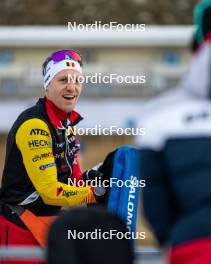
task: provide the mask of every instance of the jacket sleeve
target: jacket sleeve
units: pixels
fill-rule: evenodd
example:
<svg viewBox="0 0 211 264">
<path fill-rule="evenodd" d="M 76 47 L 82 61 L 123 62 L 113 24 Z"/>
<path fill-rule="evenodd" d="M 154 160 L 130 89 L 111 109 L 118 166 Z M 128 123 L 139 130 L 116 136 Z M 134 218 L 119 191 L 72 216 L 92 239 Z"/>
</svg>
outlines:
<svg viewBox="0 0 211 264">
<path fill-rule="evenodd" d="M 49 128 L 45 122 L 37 118 L 33 118 L 24 122 L 17 131 L 16 136 L 16 143 L 22 155 L 23 162 L 28 175 L 30 179 L 36 190 L 46 204 L 60 206 L 69 206 L 77 204 L 92 203 L 96 202 L 92 189 L 89 187 L 81 187 L 73 186 L 59 182 L 57 179 L 57 170 L 55 160 L 53 155 L 52 140 Z"/>
</svg>

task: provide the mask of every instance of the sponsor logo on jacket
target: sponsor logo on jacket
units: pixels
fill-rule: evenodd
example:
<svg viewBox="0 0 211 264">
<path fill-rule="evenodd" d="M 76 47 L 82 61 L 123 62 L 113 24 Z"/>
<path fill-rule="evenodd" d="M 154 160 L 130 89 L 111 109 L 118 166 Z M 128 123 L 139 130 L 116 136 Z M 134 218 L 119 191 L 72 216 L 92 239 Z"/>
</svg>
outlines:
<svg viewBox="0 0 211 264">
<path fill-rule="evenodd" d="M 63 148 L 63 147 L 65 144 L 65 142 L 60 142 L 62 143 L 56 143 L 56 147 L 59 148 Z"/>
<path fill-rule="evenodd" d="M 50 136 L 48 132 L 44 130 L 36 128 L 32 129 L 31 128 L 30 135 L 41 135 L 49 137 Z"/>
<path fill-rule="evenodd" d="M 56 166 L 56 164 L 54 161 L 53 163 L 45 164 L 40 166 L 39 168 L 40 170 L 44 170 L 51 167 Z"/>
<path fill-rule="evenodd" d="M 51 147 L 52 147 L 52 143 L 51 141 L 43 140 L 30 140 L 32 141 L 28 141 L 28 145 L 30 149 L 36 148 Z"/>
<path fill-rule="evenodd" d="M 65 156 L 65 152 L 64 151 L 60 153 L 58 153 L 54 155 L 55 159 L 63 159 Z"/>
<path fill-rule="evenodd" d="M 57 196 L 61 195 L 67 197 L 73 196 L 78 194 L 78 192 L 76 191 L 67 191 L 62 188 L 63 187 L 58 187 L 60 188 L 57 188 L 56 195 Z"/>
<path fill-rule="evenodd" d="M 42 153 L 39 155 L 35 155 L 32 160 L 34 162 L 41 161 L 39 160 L 45 159 L 51 157 L 53 157 L 53 153 L 51 152 L 45 152 L 47 153 Z"/>
</svg>

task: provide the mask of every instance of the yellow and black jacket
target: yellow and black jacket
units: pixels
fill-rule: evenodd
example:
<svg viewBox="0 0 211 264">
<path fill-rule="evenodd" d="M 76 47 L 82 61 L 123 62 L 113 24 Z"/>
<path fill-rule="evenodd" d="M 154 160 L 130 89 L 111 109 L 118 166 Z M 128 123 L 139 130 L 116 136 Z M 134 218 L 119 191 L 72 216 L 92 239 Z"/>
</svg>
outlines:
<svg viewBox="0 0 211 264">
<path fill-rule="evenodd" d="M 12 205 L 19 205 L 30 210 L 37 215 L 56 215 L 61 206 L 69 206 L 77 204 L 90 203 L 96 202 L 93 193 L 90 187 L 82 187 L 72 186 L 68 184 L 68 178 L 78 177 L 74 171 L 74 165 L 76 172 L 77 162 L 77 154 L 79 146 L 74 133 L 74 127 L 82 118 L 78 113 L 73 111 L 69 119 L 63 120 L 65 121 L 58 126 L 53 125 L 46 110 L 46 98 L 40 98 L 36 105 L 26 110 L 18 117 L 10 131 L 8 136 L 4 171 L 3 172 L 2 187 L 0 191 L 0 201 Z"/>
</svg>

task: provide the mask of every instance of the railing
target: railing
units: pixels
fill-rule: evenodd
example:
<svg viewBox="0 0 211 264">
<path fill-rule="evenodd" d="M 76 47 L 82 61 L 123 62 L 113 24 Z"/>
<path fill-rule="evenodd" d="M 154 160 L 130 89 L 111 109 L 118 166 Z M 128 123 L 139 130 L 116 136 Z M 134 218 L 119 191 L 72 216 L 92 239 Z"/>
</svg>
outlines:
<svg viewBox="0 0 211 264">
<path fill-rule="evenodd" d="M 3 259 L 18 260 L 22 260 L 23 262 L 27 260 L 33 260 L 33 261 L 37 260 L 41 261 L 45 260 L 46 256 L 46 251 L 43 249 L 39 247 L 27 247 L 29 246 L 23 247 L 19 247 L 11 246 L 7 248 L 3 247 L 0 248 L 0 260 Z M 158 249 L 149 247 L 138 247 L 135 251 L 135 263 L 139 264 L 141 263 L 145 264 L 146 263 L 164 263 L 163 260 L 161 252 Z"/>
</svg>

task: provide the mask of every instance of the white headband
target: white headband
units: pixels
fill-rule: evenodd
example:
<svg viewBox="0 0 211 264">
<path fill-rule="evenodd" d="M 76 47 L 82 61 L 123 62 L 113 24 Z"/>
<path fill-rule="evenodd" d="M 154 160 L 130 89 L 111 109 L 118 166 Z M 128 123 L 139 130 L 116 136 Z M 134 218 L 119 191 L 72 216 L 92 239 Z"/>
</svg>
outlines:
<svg viewBox="0 0 211 264">
<path fill-rule="evenodd" d="M 76 61 L 68 59 L 66 59 L 59 62 L 54 62 L 52 59 L 48 64 L 47 63 L 46 70 L 44 78 L 44 86 L 45 90 L 46 88 L 51 80 L 52 80 L 57 73 L 63 70 L 68 69 L 73 69 L 79 71 L 82 75 L 82 69 L 79 63 Z"/>
</svg>

